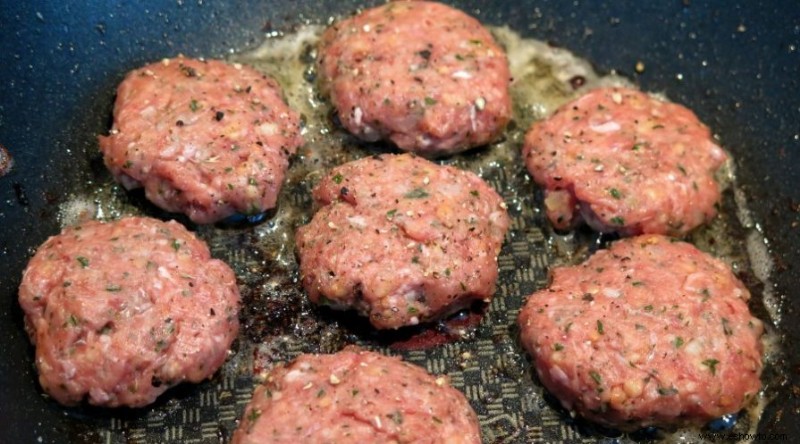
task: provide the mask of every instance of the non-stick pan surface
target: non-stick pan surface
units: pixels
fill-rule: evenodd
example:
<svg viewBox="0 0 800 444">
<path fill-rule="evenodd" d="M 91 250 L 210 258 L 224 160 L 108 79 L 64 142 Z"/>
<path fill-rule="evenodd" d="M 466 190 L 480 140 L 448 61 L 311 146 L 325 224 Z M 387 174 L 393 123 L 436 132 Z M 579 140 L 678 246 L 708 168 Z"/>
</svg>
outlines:
<svg viewBox="0 0 800 444">
<path fill-rule="evenodd" d="M 89 408 L 64 409 L 40 394 L 33 364 L 33 351 L 25 334 L 16 295 L 21 273 L 34 248 L 59 230 L 58 208 L 74 190 L 84 190 L 108 178 L 99 159 L 95 136 L 107 130 L 115 87 L 125 72 L 146 62 L 181 53 L 192 56 L 222 57 L 257 46 L 268 31 L 285 30 L 307 21 L 322 23 L 330 16 L 346 15 L 364 3 L 351 1 L 287 2 L 244 0 L 230 3 L 198 0 L 119 2 L 95 1 L 69 2 L 3 0 L 0 6 L 0 142 L 14 157 L 14 168 L 0 182 L 0 442 L 223 442 L 249 394 L 249 387 L 225 387 L 226 381 L 213 380 L 201 386 L 176 389 L 153 407 L 139 411 L 106 411 Z M 738 177 L 758 226 L 767 239 L 774 270 L 769 289 L 782 301 L 781 317 L 777 325 L 784 357 L 778 363 L 779 376 L 769 381 L 774 398 L 765 410 L 758 431 L 794 439 L 800 436 L 800 377 L 800 323 L 794 321 L 800 307 L 796 294 L 800 278 L 800 92 L 800 12 L 795 1 L 673 2 L 458 1 L 454 4 L 492 25 L 507 24 L 524 35 L 563 46 L 594 62 L 600 71 L 618 70 L 646 90 L 666 91 L 671 98 L 692 108 L 722 139 L 723 145 L 735 155 Z M 516 435 L 500 426 L 520 423 L 513 413 L 484 411 L 484 416 L 495 414 L 499 428 L 487 439 L 499 442 L 526 442 L 532 435 L 544 440 L 580 440 L 580 427 L 558 427 L 563 431 L 550 436 L 546 424 L 532 422 Z M 500 406 L 519 395 L 494 387 Z M 643 74 L 634 71 L 637 60 L 646 63 Z M 417 361 L 425 360 L 425 352 L 417 352 Z M 754 291 L 765 291 L 753 280 Z M 497 398 L 479 398 L 497 404 Z M 217 395 L 231 393 L 231 400 Z"/>
</svg>

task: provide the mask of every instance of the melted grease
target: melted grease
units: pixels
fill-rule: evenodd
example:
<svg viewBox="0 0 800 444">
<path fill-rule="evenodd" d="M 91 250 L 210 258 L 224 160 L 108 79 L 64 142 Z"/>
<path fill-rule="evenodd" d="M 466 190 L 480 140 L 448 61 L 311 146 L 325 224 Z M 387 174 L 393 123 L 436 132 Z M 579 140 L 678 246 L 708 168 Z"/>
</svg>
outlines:
<svg viewBox="0 0 800 444">
<path fill-rule="evenodd" d="M 439 339 L 424 336 L 436 328 L 452 336 L 447 340 L 472 339 L 479 333 L 476 325 L 454 330 L 442 324 L 427 327 L 429 332 L 410 339 L 407 333 L 375 332 L 359 316 L 312 307 L 301 290 L 294 251 L 294 231 L 314 214 L 309 193 L 324 172 L 337 165 L 378 152 L 393 151 L 385 145 L 359 142 L 336 125 L 331 106 L 319 97 L 315 84 L 315 46 L 323 27 L 306 24 L 290 35 L 272 35 L 260 48 L 248 53 L 233 55 L 230 61 L 248 64 L 278 80 L 289 104 L 303 116 L 305 144 L 293 160 L 274 217 L 256 226 L 195 226 L 182 217 L 178 219 L 197 230 L 197 234 L 208 242 L 214 256 L 228 262 L 236 272 L 242 292 L 242 332 L 231 358 L 222 370 L 226 375 L 261 375 L 279 361 L 289 359 L 299 352 L 333 352 L 352 342 L 374 347 L 395 346 L 399 351 L 411 344 L 438 344 Z M 514 80 L 511 89 L 515 115 L 503 139 L 487 147 L 439 161 L 478 173 L 500 192 L 509 207 L 512 225 L 500 259 L 509 254 L 511 242 L 525 242 L 547 254 L 549 266 L 578 263 L 612 239 L 584 228 L 568 234 L 553 233 L 541 210 L 541 194 L 524 169 L 519 153 L 526 130 L 533 121 L 541 119 L 590 88 L 608 85 L 631 85 L 630 81 L 616 75 L 598 76 L 587 61 L 540 41 L 524 39 L 507 27 L 491 29 L 500 43 L 506 48 Z M 772 293 L 770 279 L 772 268 L 767 242 L 747 209 L 747 197 L 738 185 L 730 162 L 719 178 L 725 189 L 719 217 L 689 238 L 696 246 L 725 260 L 754 293 L 753 312 L 766 321 L 765 348 L 765 385 L 774 391 L 776 363 L 780 354 L 776 330 L 781 320 L 781 303 Z M 143 214 L 167 219 L 174 216 L 160 211 L 144 200 L 141 192 L 127 193 L 105 175 L 87 188 L 87 193 L 76 193 L 61 206 L 60 221 L 64 227 L 86 219 L 112 220 L 130 214 Z M 510 335 L 498 337 L 488 332 L 498 345 L 498 364 L 488 370 L 515 382 L 531 376 L 522 350 Z M 760 415 L 770 396 L 764 391 L 733 429 L 740 433 L 755 433 Z M 659 436 L 669 442 L 698 442 L 698 429 L 687 429 Z M 536 289 L 511 285 L 521 293 L 495 296 L 506 299 L 510 307 L 519 307 L 525 295 Z M 525 396 L 543 398 L 541 388 L 520 384 Z M 487 394 L 487 403 L 500 394 Z M 630 442 L 630 436 L 613 440 Z M 484 426 L 489 427 L 494 418 L 489 418 Z"/>
</svg>

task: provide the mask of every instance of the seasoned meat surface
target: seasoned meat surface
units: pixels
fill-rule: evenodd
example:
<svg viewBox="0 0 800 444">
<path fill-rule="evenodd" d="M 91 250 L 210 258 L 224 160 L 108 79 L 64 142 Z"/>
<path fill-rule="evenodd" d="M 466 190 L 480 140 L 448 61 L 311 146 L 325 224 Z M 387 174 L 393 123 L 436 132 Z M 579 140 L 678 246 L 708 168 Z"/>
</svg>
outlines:
<svg viewBox="0 0 800 444">
<path fill-rule="evenodd" d="M 375 156 L 354 161 L 333 169 L 313 191 L 314 200 L 321 206 L 309 224 L 298 229 L 296 239 L 303 285 L 313 302 L 340 308 L 355 308 L 376 327 L 386 329 L 412 325 L 451 313 L 477 300 L 491 300 L 498 274 L 497 257 L 509 224 L 506 208 L 500 196 L 474 173 L 439 165 L 410 154 Z"/>
<path fill-rule="evenodd" d="M 545 188 L 545 211 L 555 228 L 568 229 L 583 219 L 595 230 L 630 235 L 646 233 L 682 236 L 715 216 L 720 194 L 714 175 L 727 158 L 725 152 L 715 143 L 708 128 L 687 108 L 652 97 L 636 90 L 621 88 L 599 88 L 560 108 L 550 118 L 533 124 L 525 138 L 523 154 L 527 168 L 538 184 Z"/>
<path fill-rule="evenodd" d="M 462 393 L 451 387 L 446 377 L 433 377 L 422 368 L 391 357 L 352 348 L 330 355 L 302 355 L 288 365 L 280 365 L 272 370 L 263 384 L 257 387 L 232 439 L 232 444 L 281 443 L 330 443 L 349 444 L 376 443 L 465 444 L 481 442 L 477 417 Z"/>
<path fill-rule="evenodd" d="M 62 404 L 73 405 L 85 399 L 91 404 L 112 407 L 123 406 L 138 407 L 150 404 L 167 389 L 183 381 L 198 382 L 210 377 L 222 365 L 238 332 L 239 293 L 234 274 L 225 263 L 211 258 L 207 246 L 178 223 L 138 217 L 129 217 L 113 222 L 104 223 L 93 221 L 70 227 L 50 238 L 39 248 L 25 270 L 19 292 L 19 299 L 30 338 L 36 347 L 36 365 L 43 390 Z"/>
<path fill-rule="evenodd" d="M 701 424 L 726 414 L 737 412 L 756 396 L 761 386 L 759 378 L 762 368 L 762 322 L 750 314 L 747 304 L 750 294 L 725 264 L 688 244 L 658 235 L 644 235 L 615 242 L 608 250 L 599 251 L 581 265 L 553 269 L 551 285 L 529 297 L 518 319 L 523 345 L 532 356 L 540 381 L 567 408 L 603 425 L 624 430 L 634 430 L 648 426 L 672 426 L 686 423 Z"/>
<path fill-rule="evenodd" d="M 128 189 L 144 187 L 147 198 L 158 206 L 169 211 L 186 213 L 196 223 L 211 223 L 237 213 L 253 215 L 275 207 L 290 157 L 302 143 L 298 115 L 287 106 L 275 81 L 249 67 L 215 60 L 201 60 L 179 57 L 151 64 L 130 72 L 119 86 L 114 111 L 114 123 L 109 135 L 98 137 L 105 163 L 118 181 Z"/>
<path fill-rule="evenodd" d="M 388 139 L 401 149 L 429 157 L 442 156 L 486 144 L 498 138 L 511 117 L 509 90 L 510 74 L 505 53 L 492 36 L 477 20 L 458 10 L 436 2 L 392 2 L 370 9 L 333 25 L 323 34 L 319 49 L 319 71 L 323 92 L 329 95 L 344 127 L 359 138 L 369 141 Z"/>
</svg>

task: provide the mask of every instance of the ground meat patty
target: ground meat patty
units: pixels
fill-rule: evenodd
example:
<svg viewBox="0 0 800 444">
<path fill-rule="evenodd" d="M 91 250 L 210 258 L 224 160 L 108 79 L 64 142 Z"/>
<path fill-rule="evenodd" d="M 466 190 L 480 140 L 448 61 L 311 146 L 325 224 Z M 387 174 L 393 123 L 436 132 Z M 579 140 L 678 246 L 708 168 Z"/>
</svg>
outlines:
<svg viewBox="0 0 800 444">
<path fill-rule="evenodd" d="M 298 229 L 296 239 L 303 285 L 312 301 L 338 308 L 354 307 L 377 328 L 396 328 L 437 318 L 469 305 L 474 300 L 489 300 L 493 295 L 498 274 L 497 258 L 509 221 L 504 202 L 494 190 L 475 174 L 447 166 L 441 166 L 410 154 L 377 156 L 358 160 L 333 169 L 313 191 L 314 200 L 322 206 L 309 224 Z"/>
<path fill-rule="evenodd" d="M 197 60 L 180 57 L 161 61 L 132 71 L 119 86 L 114 111 L 114 123 L 109 136 L 99 136 L 99 142 L 105 163 L 119 182 L 129 189 L 143 187 L 149 200 L 168 211 L 184 212 L 196 223 L 211 223 L 236 213 L 253 215 L 274 207 L 288 166 L 288 159 L 302 142 L 298 115 L 287 107 L 276 81 L 248 67 L 211 60 Z"/>
<path fill-rule="evenodd" d="M 715 216 L 720 193 L 714 174 L 727 158 L 725 152 L 714 143 L 709 130 L 691 111 L 682 106 L 660 100 L 638 91 L 621 88 L 595 89 L 577 100 L 562 107 L 549 119 L 533 124 L 526 136 L 523 151 L 526 166 L 537 182 L 545 188 L 545 206 L 548 217 L 556 228 L 568 229 L 583 217 L 595 230 L 630 235 L 646 233 L 681 236 Z"/>
<path fill-rule="evenodd" d="M 563 405 L 596 422 L 625 431 L 652 425 L 665 426 L 687 423 L 701 424 L 724 414 L 737 412 L 755 396 L 760 388 L 763 323 L 749 313 L 747 303 L 749 292 L 724 264 L 688 244 L 657 235 L 645 235 L 616 242 L 607 250 L 598 252 L 581 265 L 553 269 L 551 286 L 532 295 L 524 306 L 519 318 L 523 346 L 533 355 L 536 370 L 543 385 L 560 400 Z"/>
<path fill-rule="evenodd" d="M 466 444 L 481 442 L 477 417 L 462 393 L 451 387 L 445 377 L 435 378 L 419 367 L 402 361 L 398 358 L 384 356 L 377 353 L 349 348 L 332 355 L 302 355 L 288 365 L 279 366 L 271 371 L 263 385 L 257 387 L 232 440 L 232 444 L 261 443 L 430 443 Z"/>
<path fill-rule="evenodd" d="M 65 229 L 61 234 L 50 238 L 39 248 L 25 270 L 19 292 L 19 301 L 25 314 L 26 327 L 36 350 L 36 362 L 40 382 L 45 391 L 62 404 L 71 405 L 86 399 L 91 405 L 144 407 L 167 389 L 183 381 L 198 382 L 209 377 L 221 366 L 238 331 L 239 294 L 234 274 L 225 263 L 211 258 L 207 246 L 178 223 L 138 217 L 130 217 L 114 222 L 104 223 L 93 221 Z"/>
<path fill-rule="evenodd" d="M 323 35 L 319 49 L 319 71 L 323 92 L 328 93 L 344 127 L 359 138 L 369 141 L 388 139 L 402 149 L 429 157 L 443 155 L 486 144 L 498 138 L 512 115 L 509 90 L 510 75 L 506 55 L 487 30 L 478 21 L 462 12 L 440 3 L 420 2 L 392 2 L 363 12 L 333 25 Z"/>
</svg>

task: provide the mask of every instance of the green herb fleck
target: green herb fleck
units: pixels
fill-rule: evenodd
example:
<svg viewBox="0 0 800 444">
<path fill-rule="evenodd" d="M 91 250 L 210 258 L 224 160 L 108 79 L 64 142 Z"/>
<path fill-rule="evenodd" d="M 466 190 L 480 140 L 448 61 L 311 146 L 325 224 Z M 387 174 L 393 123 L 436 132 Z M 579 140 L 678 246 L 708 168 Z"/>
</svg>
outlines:
<svg viewBox="0 0 800 444">
<path fill-rule="evenodd" d="M 483 42 L 481 40 L 477 39 L 470 39 L 469 42 L 470 44 L 477 45 L 482 45 Z"/>
<path fill-rule="evenodd" d="M 176 252 L 179 251 L 179 250 L 181 246 L 180 242 L 176 239 L 172 239 L 171 245 L 172 247 Z"/>
<path fill-rule="evenodd" d="M 386 213 L 386 218 L 390 220 L 392 220 L 395 215 L 397 211 L 397 209 L 392 209 Z"/>
<path fill-rule="evenodd" d="M 250 423 L 254 422 L 261 416 L 261 412 L 260 411 L 256 409 L 251 409 L 246 418 Z"/>
<path fill-rule="evenodd" d="M 68 318 L 67 323 L 72 326 L 77 326 L 79 325 L 79 321 L 77 317 L 71 314 L 70 315 Z"/>
<path fill-rule="evenodd" d="M 555 351 L 560 351 L 564 349 L 564 346 L 562 344 L 558 343 L 555 343 L 553 347 Z"/>
<path fill-rule="evenodd" d="M 450 268 L 446 268 L 444 271 L 445 276 L 449 277 L 451 275 L 451 271 Z"/>
<path fill-rule="evenodd" d="M 228 183 L 227 186 L 229 190 L 233 190 L 234 189 L 234 185 L 230 183 Z"/>
<path fill-rule="evenodd" d="M 408 314 L 414 315 L 418 313 L 418 309 L 417 308 L 413 306 L 409 306 L 407 309 Z"/>
<path fill-rule="evenodd" d="M 400 411 L 396 411 L 386 416 L 391 419 L 395 424 L 400 425 L 403 423 L 403 416 L 401 412 Z"/>
<path fill-rule="evenodd" d="M 127 169 L 133 166 L 133 162 L 129 160 L 127 160 L 122 166 L 122 168 Z"/>
<path fill-rule="evenodd" d="M 324 389 L 320 389 L 317 393 L 317 398 L 323 397 L 325 395 L 325 391 Z"/>
<path fill-rule="evenodd" d="M 716 373 L 716 366 L 719 362 L 718 360 L 714 359 L 708 359 L 703 361 L 702 360 L 702 364 L 708 367 L 712 374 L 713 375 L 717 374 Z"/>
<path fill-rule="evenodd" d="M 79 262 L 82 268 L 87 268 L 89 265 L 89 261 L 86 257 L 80 256 L 76 258 L 78 262 Z"/>
<path fill-rule="evenodd" d="M 437 423 L 440 424 L 444 423 L 442 421 L 442 420 L 435 416 L 432 416 L 432 420 Z"/>
<path fill-rule="evenodd" d="M 678 391 L 677 389 L 673 387 L 666 388 L 662 387 L 658 387 L 657 392 L 662 396 L 670 396 L 675 395 L 679 392 Z"/>
<path fill-rule="evenodd" d="M 645 284 L 641 281 L 634 281 L 630 284 L 635 287 L 643 286 Z"/>
<path fill-rule="evenodd" d="M 404 198 L 415 199 L 424 198 L 429 197 L 429 194 L 425 189 L 421 188 L 416 188 L 404 194 Z"/>
<path fill-rule="evenodd" d="M 461 282 L 459 282 L 461 290 L 464 291 L 468 290 L 467 289 L 467 286 L 465 285 L 463 281 Z"/>
<path fill-rule="evenodd" d="M 610 219 L 610 221 L 614 224 L 619 226 L 623 226 L 625 223 L 623 218 L 619 216 L 615 216 Z"/>
<path fill-rule="evenodd" d="M 341 184 L 341 183 L 343 180 L 343 175 L 339 173 L 338 173 L 334 175 L 332 179 L 336 184 Z"/>
<path fill-rule="evenodd" d="M 684 340 L 682 337 L 678 336 L 674 339 L 673 344 L 675 348 L 679 348 L 684 344 Z"/>
<path fill-rule="evenodd" d="M 638 143 L 637 143 L 633 145 L 632 150 L 636 151 L 640 150 L 643 145 L 644 144 Z"/>
<path fill-rule="evenodd" d="M 425 97 L 424 100 L 425 105 L 430 106 L 432 106 L 436 104 L 437 102 L 437 100 L 431 97 Z"/>
<path fill-rule="evenodd" d="M 722 318 L 722 323 L 723 331 L 726 336 L 731 336 L 733 333 L 732 329 L 729 322 L 726 318 Z"/>
<path fill-rule="evenodd" d="M 611 188 L 609 191 L 610 195 L 615 199 L 621 199 L 621 194 L 619 190 L 615 188 Z"/>
<path fill-rule="evenodd" d="M 257 186 L 258 184 L 255 178 L 251 177 L 248 177 L 248 184 L 251 186 Z"/>
<path fill-rule="evenodd" d="M 200 109 L 200 105 L 196 99 L 192 99 L 189 106 L 192 112 L 195 112 L 199 110 Z"/>
<path fill-rule="evenodd" d="M 105 290 L 109 292 L 118 292 L 122 290 L 121 286 L 111 284 L 113 285 L 108 285 Z"/>
<path fill-rule="evenodd" d="M 414 256 L 411 258 L 411 262 L 415 264 L 419 264 L 419 258 L 418 256 Z"/>
<path fill-rule="evenodd" d="M 155 352 L 159 352 L 163 351 L 166 347 L 167 345 L 167 341 L 162 339 L 161 339 L 156 342 Z"/>
<path fill-rule="evenodd" d="M 653 305 L 648 305 L 644 307 L 644 310 L 648 312 L 654 311 L 653 310 Z"/>
<path fill-rule="evenodd" d="M 359 390 L 357 389 L 352 389 L 351 393 L 353 397 L 354 396 L 357 396 L 359 394 Z"/>
<path fill-rule="evenodd" d="M 688 175 L 686 170 L 682 165 L 678 164 L 677 167 L 681 173 L 685 176 L 687 176 Z"/>
<path fill-rule="evenodd" d="M 471 190 L 470 193 L 472 196 L 477 197 L 479 196 L 479 191 L 477 190 Z"/>
<path fill-rule="evenodd" d="M 652 129 L 663 129 L 664 127 L 664 125 L 659 124 L 652 126 Z"/>
<path fill-rule="evenodd" d="M 601 375 L 597 372 L 593 370 L 592 369 L 589 373 L 590 377 L 594 380 L 597 385 L 601 385 L 602 383 L 602 379 Z"/>
<path fill-rule="evenodd" d="M 598 320 L 597 321 L 597 330 L 600 335 L 604 334 L 604 327 L 602 321 Z"/>
</svg>

